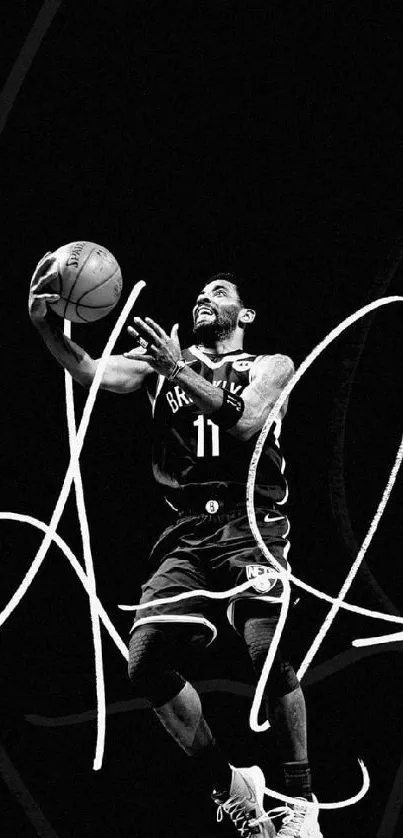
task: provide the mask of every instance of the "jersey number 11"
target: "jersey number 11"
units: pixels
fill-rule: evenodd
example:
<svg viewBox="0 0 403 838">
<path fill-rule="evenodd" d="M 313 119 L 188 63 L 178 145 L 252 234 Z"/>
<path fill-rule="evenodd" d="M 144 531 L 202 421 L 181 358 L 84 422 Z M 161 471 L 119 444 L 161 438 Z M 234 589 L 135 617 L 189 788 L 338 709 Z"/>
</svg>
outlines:
<svg viewBox="0 0 403 838">
<path fill-rule="evenodd" d="M 214 423 L 211 419 L 206 419 L 205 415 L 201 413 L 193 424 L 197 429 L 197 457 L 211 456 L 215 457 L 219 456 L 219 426 Z M 210 448 L 210 442 L 211 444 L 211 450 L 206 450 L 206 435 L 207 437 L 208 448 Z M 206 425 L 211 427 L 211 434 L 209 434 Z"/>
</svg>

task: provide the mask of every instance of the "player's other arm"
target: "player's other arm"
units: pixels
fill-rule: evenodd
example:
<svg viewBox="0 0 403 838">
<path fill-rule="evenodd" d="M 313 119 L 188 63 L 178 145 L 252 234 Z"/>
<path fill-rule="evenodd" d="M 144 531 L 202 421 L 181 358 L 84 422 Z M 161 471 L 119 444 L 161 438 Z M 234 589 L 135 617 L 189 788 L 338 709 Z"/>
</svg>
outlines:
<svg viewBox="0 0 403 838">
<path fill-rule="evenodd" d="M 259 356 L 252 365 L 249 384 L 244 390 L 241 397 L 244 406 L 242 414 L 238 420 L 234 411 L 234 424 L 226 428 L 227 432 L 241 441 L 247 441 L 261 430 L 269 414 L 294 372 L 294 366 L 292 360 L 287 356 L 280 354 L 269 356 Z M 214 387 L 187 367 L 178 376 L 181 385 L 191 396 L 201 411 L 215 420 L 214 414 L 218 414 L 223 404 L 224 390 Z M 286 412 L 288 399 L 281 408 L 280 415 L 282 419 Z"/>
<path fill-rule="evenodd" d="M 286 355 L 261 356 L 255 360 L 251 369 L 250 383 L 239 397 L 231 394 L 211 384 L 187 365 L 177 369 L 178 363 L 181 358 L 181 352 L 178 336 L 178 325 L 174 326 L 170 337 L 153 319 L 134 317 L 135 328 L 129 326 L 129 332 L 135 337 L 142 336 L 147 342 L 147 360 L 155 371 L 172 380 L 172 375 L 190 397 L 202 413 L 209 416 L 231 434 L 242 441 L 247 441 L 261 429 L 268 415 L 294 371 L 293 361 Z M 282 411 L 283 416 L 287 408 L 284 404 Z"/>
<path fill-rule="evenodd" d="M 225 427 L 226 431 L 241 441 L 247 441 L 261 429 L 270 411 L 275 404 L 286 384 L 294 373 L 294 366 L 292 360 L 287 356 L 280 354 L 270 356 L 261 356 L 255 360 L 251 369 L 250 382 L 243 392 L 241 398 L 244 406 L 241 416 L 237 420 L 237 410 L 233 412 L 233 425 Z M 187 366 L 177 375 L 177 381 L 190 396 L 198 407 L 205 415 L 209 415 L 214 423 L 216 414 L 219 425 L 218 417 L 224 401 L 224 392 L 221 388 L 215 387 Z M 287 406 L 285 402 L 281 411 L 281 418 L 285 415 Z M 227 414 L 230 422 L 232 416 Z"/>
<path fill-rule="evenodd" d="M 77 382 L 86 388 L 90 387 L 95 375 L 100 359 L 93 359 L 83 348 L 63 334 L 54 319 L 48 313 L 47 304 L 57 300 L 58 296 L 46 288 L 55 276 L 54 257 L 49 252 L 38 264 L 31 281 L 28 305 L 30 319 L 42 338 L 48 349 L 55 358 L 72 376 Z M 146 377 L 154 371 L 149 364 L 141 359 L 127 358 L 121 355 L 113 355 L 108 359 L 101 383 L 103 389 L 122 394 L 133 392 L 142 386 Z"/>
<path fill-rule="evenodd" d="M 284 388 L 294 373 L 294 365 L 290 357 L 280 354 L 269 356 L 261 356 L 256 359 L 251 369 L 250 382 L 243 392 L 242 397 L 245 407 L 240 420 L 228 432 L 243 440 L 247 440 L 260 431 Z M 280 417 L 283 418 L 287 409 L 288 398 L 281 408 Z"/>
</svg>

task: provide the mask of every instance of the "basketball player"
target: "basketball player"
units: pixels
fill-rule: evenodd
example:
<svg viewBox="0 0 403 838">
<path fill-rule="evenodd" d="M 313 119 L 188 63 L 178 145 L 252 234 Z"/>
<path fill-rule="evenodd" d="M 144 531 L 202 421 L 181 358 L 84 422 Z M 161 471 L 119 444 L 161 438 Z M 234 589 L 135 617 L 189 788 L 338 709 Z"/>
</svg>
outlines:
<svg viewBox="0 0 403 838">
<path fill-rule="evenodd" d="M 225 603 L 229 623 L 243 638 L 258 680 L 272 640 L 281 606 L 264 600 L 268 593 L 281 592 L 281 583 L 257 547 L 249 528 L 245 505 L 245 483 L 258 432 L 293 371 L 292 360 L 281 354 L 257 356 L 243 350 L 244 333 L 256 313 L 244 303 L 234 274 L 218 274 L 210 278 L 197 298 L 193 311 L 195 345 L 181 351 L 177 324 L 169 335 L 150 318 L 135 317 L 129 332 L 138 346 L 123 355 L 109 357 L 101 387 L 125 395 L 145 387 L 153 404 L 154 439 L 153 468 L 155 478 L 177 516 L 176 523 L 163 532 L 152 551 L 149 578 L 142 587 L 142 605 L 186 591 L 230 589 L 250 579 L 254 585 Z M 229 764 L 203 715 L 199 695 L 177 670 L 178 648 L 209 644 L 215 635 L 214 610 L 223 603 L 198 596 L 173 603 L 155 604 L 139 612 L 131 632 L 129 674 L 138 695 L 147 697 L 164 727 L 188 755 L 200 781 L 208 783 L 221 820 L 225 812 L 242 838 L 277 835 L 271 818 L 263 809 L 264 774 L 259 767 L 237 768 Z M 278 651 L 268 681 L 266 693 L 282 760 L 285 793 L 297 802 L 269 813 L 284 815 L 278 834 L 282 838 L 321 838 L 317 802 L 312 793 L 306 741 L 306 715 L 304 697 L 292 666 Z M 257 521 L 268 548 L 282 566 L 286 567 L 289 525 L 282 507 L 287 495 L 277 422 L 270 432 L 258 468 L 255 497 Z M 63 335 L 46 306 L 58 297 L 45 291 L 57 272 L 53 255 L 49 252 L 38 265 L 31 282 L 29 308 L 31 320 L 56 360 L 85 388 L 91 385 L 98 363 L 74 342 Z"/>
</svg>

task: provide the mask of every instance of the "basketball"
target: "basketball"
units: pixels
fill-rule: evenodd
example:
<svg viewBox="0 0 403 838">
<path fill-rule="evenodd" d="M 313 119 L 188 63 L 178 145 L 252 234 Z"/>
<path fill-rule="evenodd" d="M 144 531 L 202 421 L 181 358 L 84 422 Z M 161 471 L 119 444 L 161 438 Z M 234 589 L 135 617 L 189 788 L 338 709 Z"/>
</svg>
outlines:
<svg viewBox="0 0 403 838">
<path fill-rule="evenodd" d="M 58 275 L 49 286 L 50 290 L 59 295 L 60 299 L 56 302 L 49 305 L 60 316 L 76 323 L 88 323 L 96 321 L 107 315 L 118 303 L 122 288 L 122 279 L 120 267 L 114 256 L 105 248 L 92 242 L 84 241 L 76 241 L 60 247 L 54 253 L 57 260 Z"/>
</svg>

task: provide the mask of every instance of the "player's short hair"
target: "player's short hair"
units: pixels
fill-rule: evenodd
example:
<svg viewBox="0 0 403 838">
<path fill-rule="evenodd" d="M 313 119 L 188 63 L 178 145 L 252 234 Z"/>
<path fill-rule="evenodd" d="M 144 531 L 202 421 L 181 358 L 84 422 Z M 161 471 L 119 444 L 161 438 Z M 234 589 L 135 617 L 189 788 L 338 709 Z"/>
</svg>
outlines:
<svg viewBox="0 0 403 838">
<path fill-rule="evenodd" d="M 229 272 L 220 272 L 209 277 L 206 284 L 216 281 L 222 280 L 227 281 L 231 283 L 236 287 L 240 304 L 244 307 L 250 307 L 245 298 L 248 298 L 248 293 L 245 280 L 238 274 L 236 274 Z"/>
</svg>

